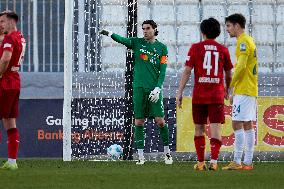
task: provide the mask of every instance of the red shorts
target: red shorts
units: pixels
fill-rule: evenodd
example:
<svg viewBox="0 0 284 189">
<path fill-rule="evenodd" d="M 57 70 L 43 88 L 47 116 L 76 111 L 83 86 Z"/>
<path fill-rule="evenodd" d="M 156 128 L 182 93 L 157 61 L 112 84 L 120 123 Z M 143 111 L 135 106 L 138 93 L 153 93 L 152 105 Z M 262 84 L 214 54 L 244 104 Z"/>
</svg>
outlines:
<svg viewBox="0 0 284 189">
<path fill-rule="evenodd" d="M 0 119 L 5 118 L 16 118 L 18 117 L 19 101 L 20 90 L 12 89 L 1 89 L 0 87 Z"/>
<path fill-rule="evenodd" d="M 192 110 L 193 120 L 195 124 L 201 124 L 218 123 L 225 123 L 224 104 L 192 104 Z"/>
</svg>

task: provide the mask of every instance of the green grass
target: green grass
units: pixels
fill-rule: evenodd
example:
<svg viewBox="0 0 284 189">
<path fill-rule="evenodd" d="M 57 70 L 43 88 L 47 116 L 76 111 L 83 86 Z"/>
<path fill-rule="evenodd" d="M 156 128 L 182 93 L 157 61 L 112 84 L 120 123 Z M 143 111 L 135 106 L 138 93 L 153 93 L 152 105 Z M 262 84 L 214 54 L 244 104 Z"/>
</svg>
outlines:
<svg viewBox="0 0 284 189">
<path fill-rule="evenodd" d="M 188 162 L 176 162 L 172 165 L 166 165 L 162 162 L 148 162 L 143 166 L 138 166 L 133 162 L 85 162 L 81 161 L 63 162 L 60 160 L 18 160 L 19 169 L 15 171 L 6 171 L 0 170 L 0 189 L 30 189 L 34 188 L 41 189 L 88 189 L 104 188 L 113 189 L 136 189 L 140 188 L 151 189 L 157 189 L 161 188 L 170 189 L 195 189 L 199 188 L 214 189 L 214 188 L 223 189 L 237 188 L 242 189 L 262 189 L 271 188 L 273 189 L 284 188 L 284 163 L 259 163 L 255 164 L 255 170 L 251 171 L 234 171 L 198 172 L 192 169 L 194 163 Z"/>
</svg>

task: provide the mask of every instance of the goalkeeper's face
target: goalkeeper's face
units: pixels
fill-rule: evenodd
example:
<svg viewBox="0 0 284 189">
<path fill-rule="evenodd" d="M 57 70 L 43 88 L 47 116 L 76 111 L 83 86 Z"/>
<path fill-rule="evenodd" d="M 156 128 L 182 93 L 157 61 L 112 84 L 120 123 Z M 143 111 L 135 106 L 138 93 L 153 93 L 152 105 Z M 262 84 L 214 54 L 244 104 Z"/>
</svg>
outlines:
<svg viewBox="0 0 284 189">
<path fill-rule="evenodd" d="M 155 29 L 153 29 L 153 27 L 149 24 L 143 24 L 142 27 L 144 37 L 146 40 L 150 40 L 154 38 L 155 38 Z"/>
</svg>

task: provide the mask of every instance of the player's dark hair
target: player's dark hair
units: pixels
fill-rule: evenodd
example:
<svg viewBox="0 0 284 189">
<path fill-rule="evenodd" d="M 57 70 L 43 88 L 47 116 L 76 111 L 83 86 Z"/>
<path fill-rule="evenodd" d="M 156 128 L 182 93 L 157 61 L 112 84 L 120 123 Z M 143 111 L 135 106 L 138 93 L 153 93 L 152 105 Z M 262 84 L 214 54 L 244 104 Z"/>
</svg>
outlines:
<svg viewBox="0 0 284 189">
<path fill-rule="evenodd" d="M 209 19 L 206 19 L 201 22 L 200 29 L 203 34 L 209 39 L 213 39 L 217 38 L 220 34 L 221 33 L 220 24 L 215 18 L 210 17 Z"/>
<path fill-rule="evenodd" d="M 239 24 L 241 27 L 242 28 L 244 29 L 245 27 L 246 21 L 245 17 L 241 14 L 240 13 L 236 13 L 234 14 L 233 14 L 225 18 L 225 22 L 230 22 L 234 24 Z"/>
<path fill-rule="evenodd" d="M 19 19 L 18 15 L 13 11 L 8 10 L 4 11 L 0 13 L 0 17 L 5 15 L 9 18 L 15 20 L 16 24 L 17 23 Z"/>
<path fill-rule="evenodd" d="M 142 27 L 144 24 L 150 24 L 155 31 L 155 36 L 159 35 L 158 34 L 157 25 L 153 20 L 146 20 L 142 23 Z"/>
</svg>

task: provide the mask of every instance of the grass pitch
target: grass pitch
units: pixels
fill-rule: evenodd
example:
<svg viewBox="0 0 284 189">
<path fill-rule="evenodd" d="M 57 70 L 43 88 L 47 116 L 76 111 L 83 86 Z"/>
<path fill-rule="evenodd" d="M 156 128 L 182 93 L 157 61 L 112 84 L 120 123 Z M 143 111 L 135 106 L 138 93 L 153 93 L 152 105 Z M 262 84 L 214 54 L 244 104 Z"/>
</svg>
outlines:
<svg viewBox="0 0 284 189">
<path fill-rule="evenodd" d="M 102 162 L 84 161 L 62 162 L 62 160 L 18 160 L 19 169 L 16 171 L 6 171 L 0 170 L 0 188 L 7 189 L 30 189 L 34 188 L 39 189 L 95 189 L 99 188 L 105 189 L 153 189 L 197 189 L 201 188 L 212 189 L 269 189 L 277 189 L 284 188 L 284 163 L 277 162 L 271 163 L 256 163 L 254 171 L 224 171 L 220 170 L 216 172 L 209 171 L 199 172 L 192 169 L 194 163 L 190 162 L 176 162 L 172 165 L 166 165 L 162 162 L 147 162 L 142 166 L 135 165 L 135 162 L 126 162 L 122 161 L 116 162 Z M 225 164 L 219 164 L 220 167 Z"/>
</svg>

